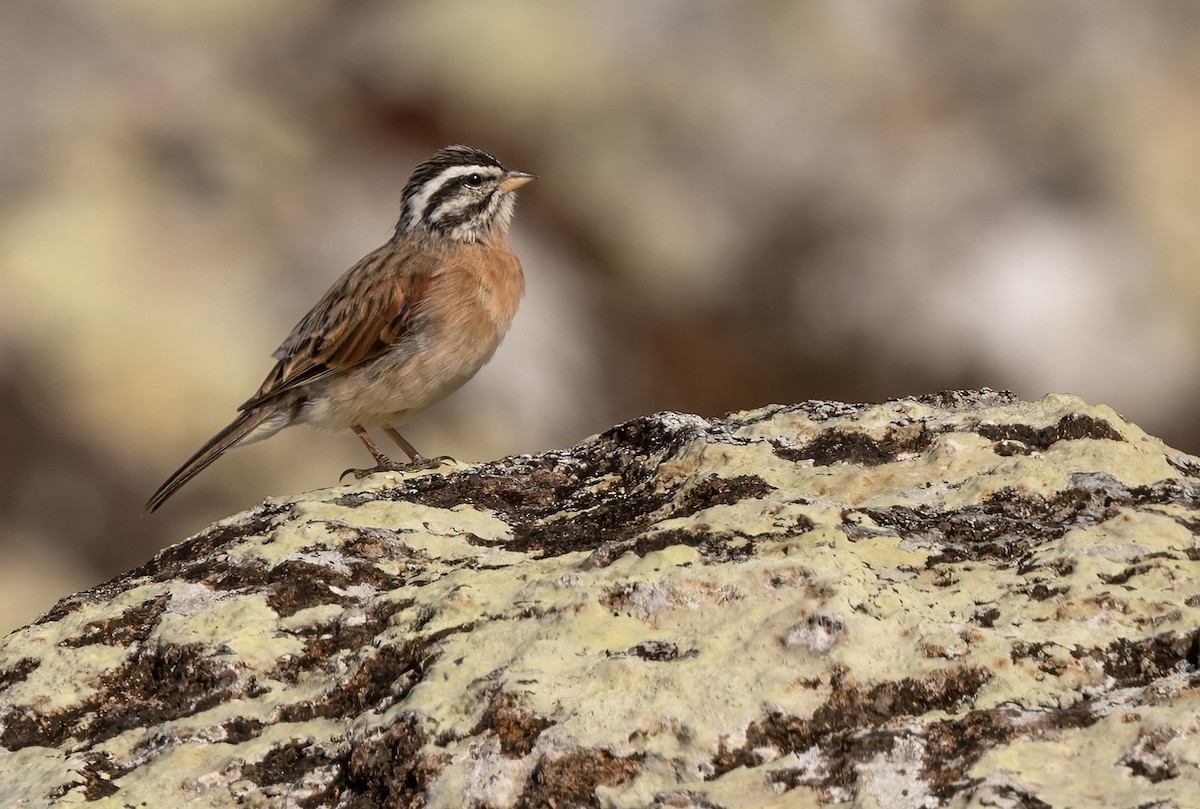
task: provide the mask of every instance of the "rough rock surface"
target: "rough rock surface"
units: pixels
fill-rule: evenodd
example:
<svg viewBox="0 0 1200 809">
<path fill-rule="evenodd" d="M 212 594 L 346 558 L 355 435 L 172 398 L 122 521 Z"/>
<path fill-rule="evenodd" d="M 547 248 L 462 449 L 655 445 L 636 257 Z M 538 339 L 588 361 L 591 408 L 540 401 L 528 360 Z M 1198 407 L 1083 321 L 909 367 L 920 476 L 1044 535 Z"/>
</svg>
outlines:
<svg viewBox="0 0 1200 809">
<path fill-rule="evenodd" d="M 164 551 L 141 569 L 66 600 L 0 645 L 0 792 L 8 805 L 339 807 L 807 807 L 850 802 L 862 807 L 1181 807 L 1198 805 L 1200 790 L 1200 460 L 1171 450 L 1110 410 L 1060 395 L 1030 403 L 982 390 L 867 405 L 812 402 L 705 419 L 670 412 L 632 421 L 565 451 L 416 473 L 377 475 L 358 484 L 269 501 Z"/>
</svg>

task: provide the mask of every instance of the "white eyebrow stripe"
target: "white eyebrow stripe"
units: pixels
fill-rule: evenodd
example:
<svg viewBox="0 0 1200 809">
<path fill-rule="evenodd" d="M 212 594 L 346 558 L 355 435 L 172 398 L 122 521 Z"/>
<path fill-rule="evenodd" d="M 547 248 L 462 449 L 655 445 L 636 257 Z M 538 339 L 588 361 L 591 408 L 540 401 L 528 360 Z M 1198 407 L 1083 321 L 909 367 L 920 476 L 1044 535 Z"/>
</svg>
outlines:
<svg viewBox="0 0 1200 809">
<path fill-rule="evenodd" d="M 494 167 L 478 165 L 462 165 L 445 168 L 435 179 L 443 179 L 447 181 L 459 177 L 474 173 L 478 173 L 483 175 L 498 176 L 502 173 L 500 169 Z M 439 183 L 439 187 L 445 183 Z"/>
<path fill-rule="evenodd" d="M 415 221 L 421 216 L 432 196 L 449 182 L 456 178 L 476 173 L 488 176 L 496 177 L 502 175 L 502 170 L 495 167 L 476 165 L 460 165 L 446 168 L 435 177 L 425 183 L 422 188 L 410 199 L 408 215 Z"/>
</svg>

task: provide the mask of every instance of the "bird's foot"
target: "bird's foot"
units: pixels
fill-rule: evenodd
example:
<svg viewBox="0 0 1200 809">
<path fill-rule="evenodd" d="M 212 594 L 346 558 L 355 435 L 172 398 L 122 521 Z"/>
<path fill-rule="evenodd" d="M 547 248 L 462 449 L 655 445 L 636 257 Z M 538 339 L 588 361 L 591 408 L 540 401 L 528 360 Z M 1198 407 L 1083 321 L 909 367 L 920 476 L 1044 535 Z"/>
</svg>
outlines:
<svg viewBox="0 0 1200 809">
<path fill-rule="evenodd" d="M 375 466 L 370 468 L 349 468 L 343 471 L 339 477 L 339 482 L 343 481 L 347 475 L 353 475 L 356 479 L 361 480 L 374 474 L 387 471 L 396 472 L 407 470 L 407 465 L 389 461 L 379 463 Z"/>
<path fill-rule="evenodd" d="M 456 459 L 447 455 L 442 455 L 431 458 L 419 457 L 413 460 L 408 464 L 404 465 L 405 471 L 411 471 L 431 469 L 436 468 L 446 463 L 457 463 Z"/>
<path fill-rule="evenodd" d="M 407 472 L 418 471 L 436 468 L 446 462 L 456 463 L 455 459 L 450 456 L 438 456 L 433 458 L 419 457 L 408 463 L 399 463 L 389 460 L 385 461 L 381 460 L 375 467 L 362 469 L 352 468 L 346 469 L 339 477 L 339 483 L 348 475 L 352 475 L 359 480 L 380 472 Z"/>
</svg>

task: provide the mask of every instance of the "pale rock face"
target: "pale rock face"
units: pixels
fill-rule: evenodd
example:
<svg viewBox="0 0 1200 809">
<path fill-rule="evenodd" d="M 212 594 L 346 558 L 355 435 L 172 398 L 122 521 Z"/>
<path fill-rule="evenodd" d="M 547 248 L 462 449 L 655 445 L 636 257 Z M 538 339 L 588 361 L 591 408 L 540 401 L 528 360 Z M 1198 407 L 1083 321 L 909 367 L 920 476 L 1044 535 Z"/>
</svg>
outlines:
<svg viewBox="0 0 1200 809">
<path fill-rule="evenodd" d="M 711 420 L 668 412 L 626 423 L 569 450 L 404 475 L 384 473 L 358 484 L 265 503 L 164 551 L 141 569 L 66 600 L 0 645 L 0 792 L 16 805 L 177 806 L 771 807 L 839 804 L 882 807 L 1174 805 L 1200 781 L 1198 721 L 1200 460 L 1172 451 L 1110 410 L 1058 395 L 1032 403 L 984 390 L 868 405 L 819 402 L 766 408 Z"/>
</svg>

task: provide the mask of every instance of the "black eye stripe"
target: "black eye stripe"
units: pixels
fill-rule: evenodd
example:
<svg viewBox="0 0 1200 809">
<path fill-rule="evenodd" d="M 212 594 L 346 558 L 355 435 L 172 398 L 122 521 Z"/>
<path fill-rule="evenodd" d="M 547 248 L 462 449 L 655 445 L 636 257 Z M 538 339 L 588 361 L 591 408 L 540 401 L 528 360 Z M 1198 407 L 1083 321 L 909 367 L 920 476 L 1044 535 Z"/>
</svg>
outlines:
<svg viewBox="0 0 1200 809">
<path fill-rule="evenodd" d="M 470 175 L 461 175 L 448 180 L 431 195 L 421 215 L 422 220 L 428 221 L 435 211 L 447 200 L 469 185 L 468 180 L 473 176 L 479 176 L 481 183 L 484 177 L 481 173 L 474 173 Z"/>
</svg>

